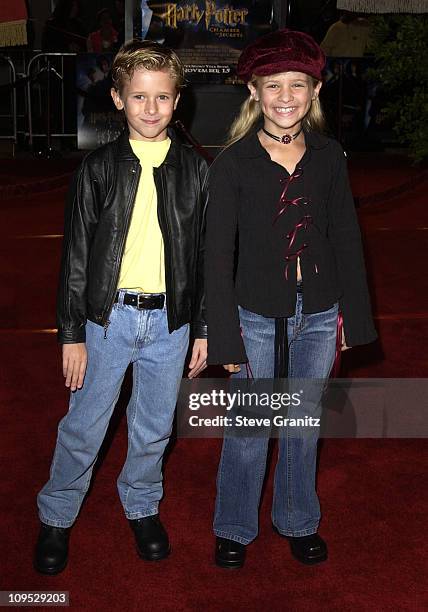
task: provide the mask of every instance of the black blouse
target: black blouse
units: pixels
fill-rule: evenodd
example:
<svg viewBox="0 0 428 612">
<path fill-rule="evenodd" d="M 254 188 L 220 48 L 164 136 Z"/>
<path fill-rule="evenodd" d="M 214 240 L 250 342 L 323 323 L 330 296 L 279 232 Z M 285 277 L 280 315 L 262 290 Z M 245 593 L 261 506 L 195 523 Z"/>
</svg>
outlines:
<svg viewBox="0 0 428 612">
<path fill-rule="evenodd" d="M 240 331 L 238 305 L 266 317 L 288 317 L 294 315 L 296 299 L 296 261 L 299 256 L 303 283 L 303 313 L 308 314 L 328 310 L 337 300 L 343 315 L 345 336 L 348 346 L 365 344 L 375 340 L 377 336 L 372 319 L 360 233 L 343 150 L 338 142 L 315 132 L 305 132 L 306 150 L 291 177 L 282 165 L 272 161 L 254 131 L 222 152 L 210 167 L 210 200 L 208 205 L 205 266 L 208 333 L 208 364 L 244 363 L 247 359 Z M 235 271 L 236 248 L 238 257 Z"/>
</svg>

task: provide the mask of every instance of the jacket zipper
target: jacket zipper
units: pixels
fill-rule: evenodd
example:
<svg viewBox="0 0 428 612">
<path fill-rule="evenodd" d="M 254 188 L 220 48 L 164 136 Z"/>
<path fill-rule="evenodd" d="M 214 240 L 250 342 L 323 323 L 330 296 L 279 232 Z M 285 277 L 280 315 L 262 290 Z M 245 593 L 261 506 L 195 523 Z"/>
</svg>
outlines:
<svg viewBox="0 0 428 612">
<path fill-rule="evenodd" d="M 131 213 L 135 201 L 136 193 L 141 174 L 141 169 L 139 163 L 137 169 L 134 167 L 131 171 L 134 175 L 134 182 L 131 187 L 131 191 L 126 212 L 127 216 L 125 220 L 126 227 L 123 233 L 116 262 L 116 267 L 114 271 L 114 276 L 112 281 L 113 291 L 108 302 L 108 306 L 104 311 L 103 317 L 104 339 L 107 339 L 107 330 L 110 323 L 109 319 L 114 302 L 114 297 L 117 287 L 116 287 L 118 280 L 120 264 L 122 261 L 123 252 L 130 225 Z"/>
<path fill-rule="evenodd" d="M 107 331 L 109 324 L 110 326 L 110 322 L 111 321 L 107 320 L 103 327 L 104 331 L 104 339 L 107 339 Z"/>
<path fill-rule="evenodd" d="M 165 265 L 169 278 L 169 289 L 171 290 L 166 292 L 167 305 L 172 307 L 172 313 L 169 315 L 173 321 L 175 327 L 177 323 L 175 308 L 175 304 L 168 299 L 174 285 L 173 282 L 173 271 L 170 252 L 172 236 L 169 220 L 165 204 L 167 194 L 165 186 L 165 179 L 163 169 L 161 166 L 160 172 L 162 187 L 162 199 L 161 203 L 166 225 L 167 237 L 166 235 L 167 240 L 164 240 L 164 247 L 167 257 L 165 257 Z M 158 212 L 158 220 L 161 226 L 161 220 Z"/>
</svg>

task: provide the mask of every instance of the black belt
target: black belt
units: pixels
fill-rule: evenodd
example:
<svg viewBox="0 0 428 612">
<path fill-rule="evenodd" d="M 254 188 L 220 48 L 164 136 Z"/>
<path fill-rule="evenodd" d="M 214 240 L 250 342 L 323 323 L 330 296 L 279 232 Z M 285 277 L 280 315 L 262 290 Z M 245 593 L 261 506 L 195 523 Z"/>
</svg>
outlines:
<svg viewBox="0 0 428 612">
<path fill-rule="evenodd" d="M 144 293 L 134 294 L 126 293 L 123 297 L 123 304 L 133 306 L 140 310 L 147 309 L 151 310 L 154 309 L 163 309 L 165 301 L 165 294 L 142 294 Z M 116 304 L 119 300 L 119 291 L 114 299 Z"/>
</svg>

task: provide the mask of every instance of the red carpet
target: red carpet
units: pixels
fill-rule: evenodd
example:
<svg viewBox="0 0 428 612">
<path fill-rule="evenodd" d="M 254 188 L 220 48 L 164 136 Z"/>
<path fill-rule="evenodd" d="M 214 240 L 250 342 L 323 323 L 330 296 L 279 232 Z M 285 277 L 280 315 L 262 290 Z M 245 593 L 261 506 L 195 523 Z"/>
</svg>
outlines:
<svg viewBox="0 0 428 612">
<path fill-rule="evenodd" d="M 408 160 L 405 156 L 396 154 L 391 155 L 376 153 L 353 153 L 350 160 L 351 182 L 354 197 L 363 205 L 380 202 L 408 191 L 412 188 L 428 181 L 428 170 L 417 165 L 410 165 Z"/>
<path fill-rule="evenodd" d="M 59 366 L 59 351 L 53 335 L 44 331 L 54 328 L 54 309 L 62 223 L 62 190 L 1 202 L 0 276 L 3 289 L 0 296 L 0 339 L 2 350 L 0 385 L 2 436 L 3 500 L 1 509 L 2 545 L 0 590 L 68 590 L 73 610 L 212 610 L 369 611 L 426 609 L 426 557 L 423 545 L 427 495 L 423 483 L 427 468 L 426 440 L 324 440 L 321 445 L 318 487 L 324 516 L 320 531 L 329 543 L 330 561 L 317 567 L 303 567 L 291 558 L 287 544 L 271 531 L 269 515 L 273 469 L 269 474 L 260 515 L 260 536 L 249 548 L 246 568 L 237 572 L 220 570 L 212 564 L 213 539 L 211 525 L 220 440 L 177 440 L 165 466 L 165 498 L 160 512 L 172 539 L 173 555 L 167 560 L 154 565 L 139 560 L 134 550 L 133 537 L 124 518 L 114 485 L 126 453 L 126 425 L 121 400 L 107 441 L 93 485 L 72 535 L 69 567 L 58 577 L 44 577 L 35 573 L 31 565 L 32 549 L 38 528 L 35 495 L 47 478 L 58 422 L 66 408 L 67 399 Z M 417 187 L 395 199 L 364 206 L 360 212 L 380 341 L 372 346 L 349 351 L 344 355 L 343 375 L 355 377 L 428 377 L 428 283 L 426 271 L 428 218 L 423 187 Z M 377 190 L 376 169 L 371 159 L 362 176 L 371 176 L 358 194 L 369 195 Z M 384 176 L 382 186 L 386 190 L 397 181 L 395 169 L 389 186 Z"/>
</svg>

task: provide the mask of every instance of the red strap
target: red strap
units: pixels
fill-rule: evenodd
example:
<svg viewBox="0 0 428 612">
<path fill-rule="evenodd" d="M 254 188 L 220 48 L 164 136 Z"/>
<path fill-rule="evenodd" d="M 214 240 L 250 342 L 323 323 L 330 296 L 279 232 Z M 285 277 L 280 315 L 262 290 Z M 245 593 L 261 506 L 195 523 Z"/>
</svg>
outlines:
<svg viewBox="0 0 428 612">
<path fill-rule="evenodd" d="M 339 310 L 337 321 L 336 349 L 335 354 L 335 358 L 330 377 L 337 378 L 339 374 L 341 363 L 341 357 L 342 353 L 341 346 L 342 348 L 343 328 L 343 315 Z"/>
</svg>

